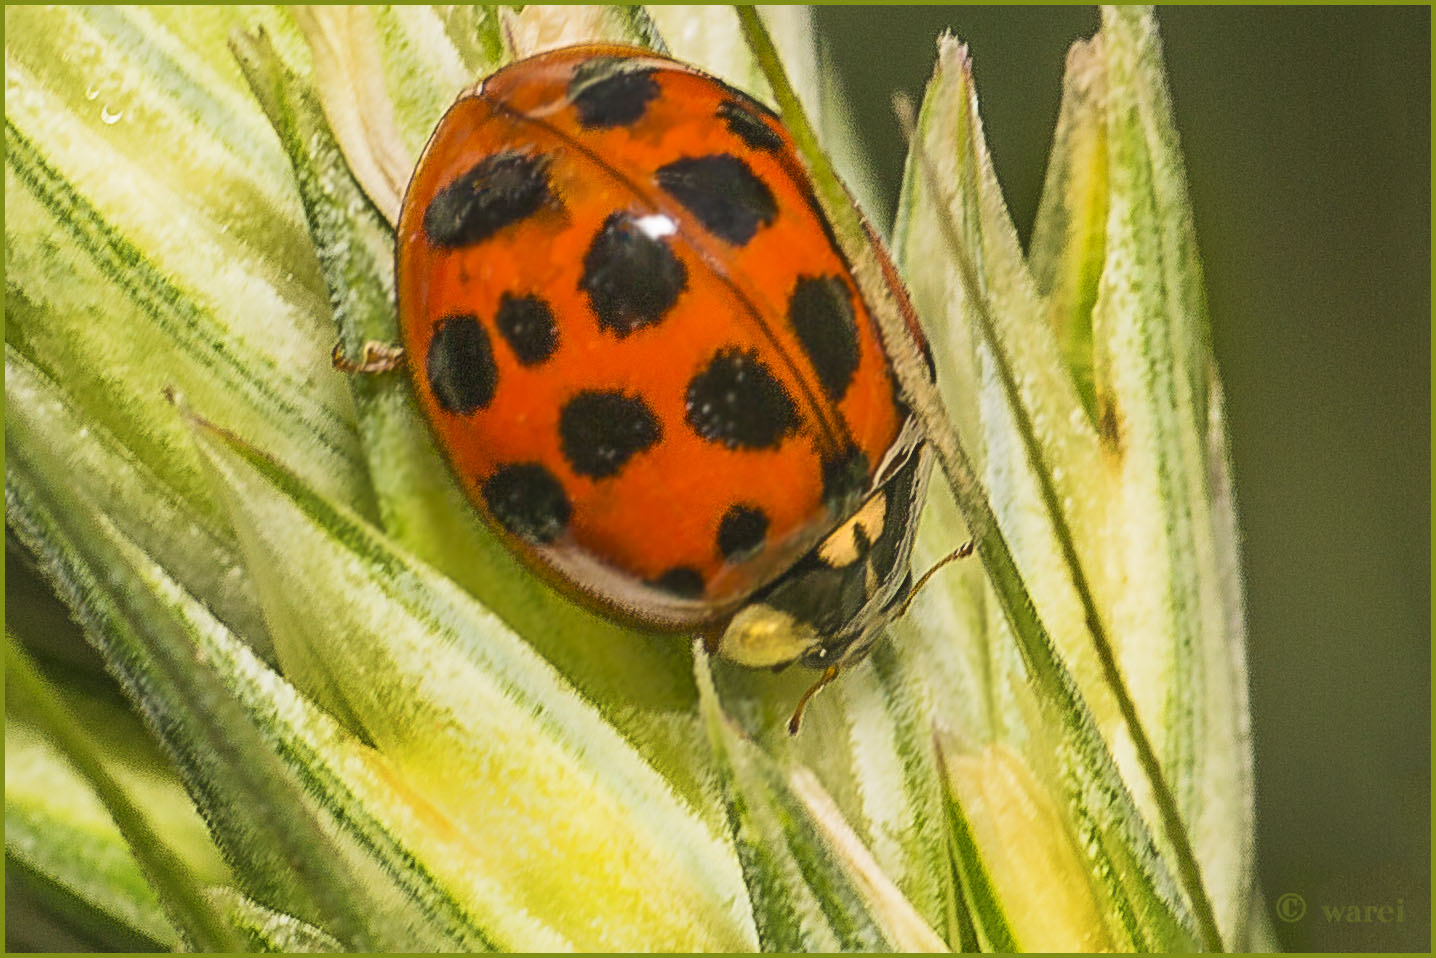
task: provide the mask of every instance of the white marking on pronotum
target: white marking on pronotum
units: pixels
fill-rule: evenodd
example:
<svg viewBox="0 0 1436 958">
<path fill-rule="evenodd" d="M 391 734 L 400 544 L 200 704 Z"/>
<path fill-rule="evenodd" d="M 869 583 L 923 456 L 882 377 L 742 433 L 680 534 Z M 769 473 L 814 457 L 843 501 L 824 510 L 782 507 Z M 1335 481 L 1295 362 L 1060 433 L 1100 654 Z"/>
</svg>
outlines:
<svg viewBox="0 0 1436 958">
<path fill-rule="evenodd" d="M 821 545 L 818 552 L 819 559 L 831 567 L 838 568 L 848 565 L 862 557 L 867 548 L 880 537 L 886 513 L 886 493 L 880 492 L 871 497 L 849 520 L 833 532 Z M 866 543 L 859 543 L 857 534 L 861 529 Z"/>
</svg>

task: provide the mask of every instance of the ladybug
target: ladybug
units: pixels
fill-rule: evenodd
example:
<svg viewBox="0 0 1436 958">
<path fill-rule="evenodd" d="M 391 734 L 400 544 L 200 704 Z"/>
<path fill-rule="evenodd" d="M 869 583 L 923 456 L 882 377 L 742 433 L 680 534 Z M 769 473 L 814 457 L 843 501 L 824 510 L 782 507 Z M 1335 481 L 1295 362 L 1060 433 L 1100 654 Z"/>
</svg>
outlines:
<svg viewBox="0 0 1436 958">
<path fill-rule="evenodd" d="M 418 397 L 445 454 L 474 504 L 525 563 L 570 594 L 617 619 L 656 630 L 701 630 L 711 652 L 747 667 L 781 667 L 796 661 L 825 671 L 814 692 L 867 650 L 912 587 L 908 561 L 931 458 L 899 389 L 879 334 L 784 126 L 768 108 L 711 76 L 645 50 L 586 44 L 546 53 L 504 67 L 453 103 L 429 141 L 406 192 L 397 232 L 397 284 L 402 343 Z"/>
</svg>

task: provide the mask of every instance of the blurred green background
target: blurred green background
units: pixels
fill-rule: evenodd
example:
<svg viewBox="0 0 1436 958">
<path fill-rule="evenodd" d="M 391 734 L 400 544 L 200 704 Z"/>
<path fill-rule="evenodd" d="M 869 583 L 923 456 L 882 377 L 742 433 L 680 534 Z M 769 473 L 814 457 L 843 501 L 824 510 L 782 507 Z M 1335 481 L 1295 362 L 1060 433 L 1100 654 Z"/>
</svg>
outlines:
<svg viewBox="0 0 1436 958">
<path fill-rule="evenodd" d="M 1281 894 L 1299 893 L 1309 905 L 1302 921 L 1272 924 L 1284 948 L 1298 950 L 1428 950 L 1430 917 L 1430 14 L 1427 8 L 1185 8 L 1159 10 L 1175 111 L 1187 161 L 1218 359 L 1227 394 L 1245 552 L 1258 811 L 1259 875 L 1268 910 Z M 920 96 L 932 65 L 935 37 L 946 28 L 970 45 L 986 133 L 1018 230 L 1025 240 L 1034 219 L 1069 43 L 1098 27 L 1094 8 L 832 7 L 818 11 L 820 32 L 846 84 L 878 177 L 894 203 L 904 149 L 889 103 L 894 89 Z M 1326 922 L 1321 905 L 1395 905 L 1402 902 L 1405 921 L 1353 925 Z"/>
</svg>

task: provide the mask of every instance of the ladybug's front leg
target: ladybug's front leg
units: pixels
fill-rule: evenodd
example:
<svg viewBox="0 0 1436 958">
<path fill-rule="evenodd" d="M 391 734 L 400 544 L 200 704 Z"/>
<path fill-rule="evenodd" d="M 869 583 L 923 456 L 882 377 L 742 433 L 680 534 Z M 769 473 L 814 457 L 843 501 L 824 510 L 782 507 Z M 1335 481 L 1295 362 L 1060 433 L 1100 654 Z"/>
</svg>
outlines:
<svg viewBox="0 0 1436 958">
<path fill-rule="evenodd" d="M 377 374 L 391 371 L 403 365 L 405 356 L 403 347 L 376 341 L 368 341 L 363 346 L 363 358 L 356 363 L 345 355 L 342 341 L 336 343 L 331 354 L 332 366 L 337 370 L 352 374 Z"/>
</svg>

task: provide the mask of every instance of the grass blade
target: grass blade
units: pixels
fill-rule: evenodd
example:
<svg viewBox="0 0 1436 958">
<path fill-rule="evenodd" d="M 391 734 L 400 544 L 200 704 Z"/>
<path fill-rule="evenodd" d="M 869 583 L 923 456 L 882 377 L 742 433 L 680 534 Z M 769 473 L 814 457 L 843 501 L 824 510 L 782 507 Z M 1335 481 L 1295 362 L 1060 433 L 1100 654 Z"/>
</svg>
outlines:
<svg viewBox="0 0 1436 958">
<path fill-rule="evenodd" d="M 811 773 L 799 775 L 791 786 L 772 758 L 745 736 L 722 711 L 704 653 L 695 647 L 695 665 L 702 712 L 719 773 L 726 811 L 738 850 L 760 940 L 765 951 L 946 950 L 940 940 L 881 871 Z"/>
<path fill-rule="evenodd" d="M 277 953 L 327 953 L 343 951 L 341 943 L 322 930 L 293 917 L 276 911 L 243 896 L 228 888 L 217 888 L 210 891 L 209 897 L 216 907 L 222 910 L 230 924 L 242 935 L 250 951 Z"/>
<path fill-rule="evenodd" d="M 355 911 L 366 898 L 347 873 L 334 870 L 333 844 L 313 820 L 295 810 L 305 807 L 297 788 L 272 755 L 256 740 L 254 728 L 222 683 L 210 672 L 194 666 L 194 633 L 173 615 L 164 592 L 146 579 L 146 564 L 140 553 L 89 505 L 76 502 L 67 486 L 65 468 L 33 444 L 10 452 L 7 473 L 7 516 L 12 532 L 35 554 L 43 571 L 86 628 L 87 634 L 174 760 L 192 794 L 200 798 L 212 828 L 228 821 L 236 830 L 215 834 L 240 882 L 251 882 L 258 897 L 290 901 L 348 942 L 367 941 L 366 923 Z"/>
<path fill-rule="evenodd" d="M 405 792 L 420 796 L 457 831 L 452 857 L 427 861 L 482 891 L 468 900 L 502 947 L 688 948 L 745 946 L 751 933 L 731 910 L 741 898 L 741 882 L 731 850 L 612 727 L 538 655 L 456 585 L 401 550 L 350 511 L 315 494 L 293 474 L 215 427 L 196 421 L 196 437 L 210 463 L 239 533 L 281 659 L 310 679 L 307 690 L 372 744 L 396 770 Z M 549 937 L 532 937 L 541 915 Z M 655 885 L 666 889 L 661 899 L 644 893 Z"/>
<path fill-rule="evenodd" d="M 1196 858 L 1185 884 L 1194 885 L 1199 871 L 1212 900 L 1209 919 L 1230 934 L 1244 926 L 1252 881 L 1253 809 L 1246 694 L 1245 633 L 1240 587 L 1240 562 L 1219 385 L 1211 352 L 1202 274 L 1185 174 L 1163 72 L 1156 18 L 1150 9 L 1104 9 L 1101 50 L 1108 104 L 1105 112 L 1111 188 L 1106 244 L 1109 252 L 1093 314 L 1097 398 L 1103 445 L 1116 496 L 1132 504 L 1133 521 L 1113 535 L 1113 560 L 1132 572 L 1122 602 L 1114 604 L 1113 626 L 1129 633 L 1140 628 L 1160 638 L 1142 651 L 1147 674 L 1176 676 L 1176 681 L 1132 683 L 1139 710 L 1154 725 L 1156 746 L 1177 810 L 1188 825 Z"/>
<path fill-rule="evenodd" d="M 144 875 L 164 905 L 166 914 L 190 943 L 203 950 L 236 951 L 241 941 L 227 922 L 199 892 L 199 884 L 186 863 L 169 846 L 106 767 L 100 751 L 70 715 L 55 692 L 41 676 L 27 654 L 9 636 L 6 674 L 7 696 L 16 694 L 48 735 L 56 741 L 62 753 L 95 792 L 124 838 Z M 124 899 L 110 895 L 109 902 L 117 904 Z"/>
</svg>

